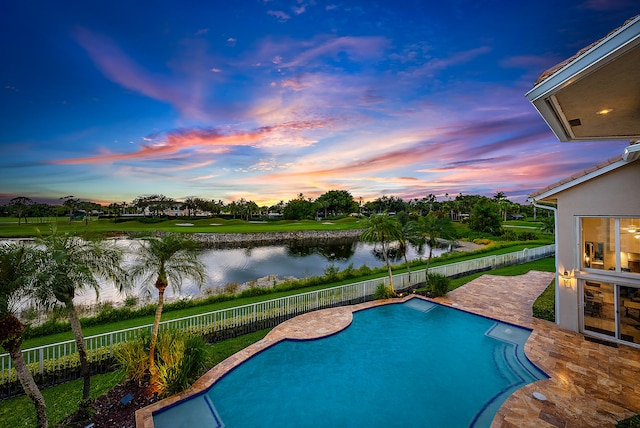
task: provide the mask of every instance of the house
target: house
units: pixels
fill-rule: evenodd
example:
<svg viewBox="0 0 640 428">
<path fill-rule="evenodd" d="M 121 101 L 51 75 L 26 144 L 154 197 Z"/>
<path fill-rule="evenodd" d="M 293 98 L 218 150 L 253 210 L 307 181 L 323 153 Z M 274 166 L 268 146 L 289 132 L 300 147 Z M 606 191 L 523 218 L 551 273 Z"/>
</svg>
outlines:
<svg viewBox="0 0 640 428">
<path fill-rule="evenodd" d="M 530 197 L 535 206 L 555 210 L 556 226 L 556 322 L 560 327 L 590 336 L 640 347 L 640 198 L 637 190 L 640 182 L 640 50 L 640 14 L 604 37 L 541 75 L 526 95 L 561 142 L 629 140 L 629 144 L 621 154 L 534 193 Z"/>
</svg>

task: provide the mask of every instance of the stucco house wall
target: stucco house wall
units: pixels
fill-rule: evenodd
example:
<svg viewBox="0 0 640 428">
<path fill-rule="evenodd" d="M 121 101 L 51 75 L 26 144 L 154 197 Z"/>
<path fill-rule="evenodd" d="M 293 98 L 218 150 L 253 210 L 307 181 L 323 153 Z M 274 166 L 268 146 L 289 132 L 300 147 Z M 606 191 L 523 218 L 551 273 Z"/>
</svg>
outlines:
<svg viewBox="0 0 640 428">
<path fill-rule="evenodd" d="M 557 322 L 560 327 L 579 332 L 581 302 L 578 281 L 584 275 L 580 270 L 580 258 L 582 254 L 582 249 L 578 218 L 582 216 L 625 216 L 640 217 L 640 162 L 632 162 L 607 173 L 549 196 L 543 200 L 551 202 L 557 202 L 558 216 L 558 266 L 560 274 L 566 271 L 575 273 L 571 280 L 560 279 L 558 286 L 559 314 Z"/>
</svg>

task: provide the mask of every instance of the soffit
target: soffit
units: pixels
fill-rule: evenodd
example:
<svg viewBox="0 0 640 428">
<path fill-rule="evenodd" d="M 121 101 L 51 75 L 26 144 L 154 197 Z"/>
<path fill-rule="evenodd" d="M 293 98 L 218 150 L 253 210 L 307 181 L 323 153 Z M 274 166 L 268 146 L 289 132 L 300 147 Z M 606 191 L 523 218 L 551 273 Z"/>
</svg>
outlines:
<svg viewBox="0 0 640 428">
<path fill-rule="evenodd" d="M 554 132 L 560 141 L 609 140 L 640 139 L 640 15 L 627 21 L 624 25 L 601 40 L 586 48 L 573 57 L 543 73 L 527 96 Z"/>
</svg>

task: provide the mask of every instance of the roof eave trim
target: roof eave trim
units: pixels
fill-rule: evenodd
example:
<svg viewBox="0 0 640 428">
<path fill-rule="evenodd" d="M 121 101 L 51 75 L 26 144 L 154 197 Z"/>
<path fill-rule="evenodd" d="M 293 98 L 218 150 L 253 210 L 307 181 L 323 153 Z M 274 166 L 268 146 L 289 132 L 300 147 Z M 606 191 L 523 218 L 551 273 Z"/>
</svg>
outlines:
<svg viewBox="0 0 640 428">
<path fill-rule="evenodd" d="M 595 178 L 630 163 L 629 161 L 623 160 L 621 160 L 614 162 L 603 167 L 581 176 L 573 180 L 568 181 L 553 188 L 539 194 L 530 196 L 530 199 L 536 202 L 542 200 L 573 187 Z"/>
<path fill-rule="evenodd" d="M 538 107 L 538 101 L 542 100 L 578 78 L 594 69 L 599 67 L 603 60 L 609 60 L 622 54 L 640 42 L 640 14 L 625 25 L 605 38 L 586 52 L 541 82 L 528 92 L 526 94 L 527 99 Z"/>
</svg>

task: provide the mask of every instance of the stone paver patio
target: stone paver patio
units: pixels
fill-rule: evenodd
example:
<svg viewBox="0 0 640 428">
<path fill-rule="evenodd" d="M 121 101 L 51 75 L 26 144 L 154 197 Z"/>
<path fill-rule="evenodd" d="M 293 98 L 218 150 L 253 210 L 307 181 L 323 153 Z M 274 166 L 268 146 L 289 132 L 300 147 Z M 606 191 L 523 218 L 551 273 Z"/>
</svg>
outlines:
<svg viewBox="0 0 640 428">
<path fill-rule="evenodd" d="M 530 328 L 534 330 L 525 346 L 526 355 L 552 378 L 524 386 L 508 398 L 498 412 L 491 427 L 612 427 L 616 421 L 640 412 L 640 349 L 622 345 L 617 348 L 585 340 L 583 335 L 559 329 L 554 323 L 532 318 L 531 304 L 553 279 L 554 273 L 532 271 L 524 275 L 513 277 L 484 275 L 453 291 L 443 298 L 433 299 L 439 303 L 453 306 L 463 310 Z M 401 301 L 395 299 L 390 301 L 375 301 L 352 306 L 322 310 L 299 316 L 277 326 L 262 340 L 233 355 L 209 371 L 188 390 L 139 410 L 136 414 L 137 428 L 153 428 L 152 413 L 206 389 L 231 369 L 262 350 L 286 338 L 307 339 L 322 337 L 340 331 L 351 323 L 352 313 L 369 307 Z M 547 401 L 541 401 L 532 396 L 535 391 L 545 394 Z M 422 298 L 417 295 L 404 298 Z"/>
</svg>

